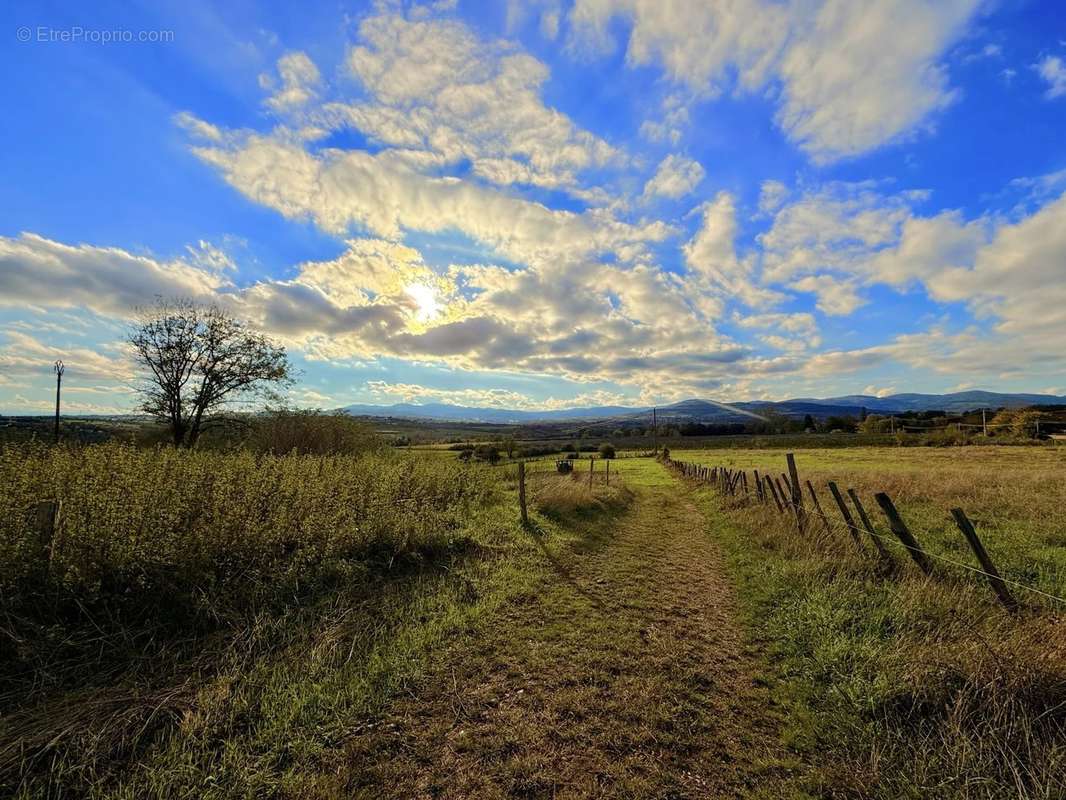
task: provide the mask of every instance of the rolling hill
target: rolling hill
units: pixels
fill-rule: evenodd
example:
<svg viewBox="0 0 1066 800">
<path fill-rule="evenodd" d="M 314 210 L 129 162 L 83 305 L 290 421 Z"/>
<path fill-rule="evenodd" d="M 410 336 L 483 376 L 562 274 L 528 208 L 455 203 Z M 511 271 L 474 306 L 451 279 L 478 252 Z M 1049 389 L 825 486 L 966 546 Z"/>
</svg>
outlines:
<svg viewBox="0 0 1066 800">
<path fill-rule="evenodd" d="M 798 417 L 809 414 L 817 418 L 832 416 L 859 416 L 862 412 L 886 414 L 938 410 L 955 413 L 976 409 L 1066 404 L 1066 396 L 1024 393 L 1010 394 L 975 390 L 946 394 L 927 394 L 907 393 L 878 397 L 870 395 L 851 395 L 827 398 L 800 398 L 778 402 L 754 401 L 727 403 L 703 399 L 691 399 L 656 408 L 659 420 L 675 422 L 744 422 L 769 413 Z M 519 424 L 548 421 L 589 420 L 650 421 L 652 407 L 602 406 L 544 410 L 527 410 L 481 407 L 470 407 L 440 403 L 400 403 L 389 405 L 357 404 L 339 410 L 358 416 L 444 421 Z"/>
</svg>

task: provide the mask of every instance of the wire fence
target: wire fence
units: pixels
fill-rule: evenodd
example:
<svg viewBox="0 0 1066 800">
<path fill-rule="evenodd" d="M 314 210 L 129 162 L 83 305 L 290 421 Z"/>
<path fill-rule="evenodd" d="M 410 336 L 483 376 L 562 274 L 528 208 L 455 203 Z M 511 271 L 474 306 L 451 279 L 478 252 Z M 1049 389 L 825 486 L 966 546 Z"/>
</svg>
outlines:
<svg viewBox="0 0 1066 800">
<path fill-rule="evenodd" d="M 979 563 L 979 567 L 922 548 L 898 513 L 888 495 L 882 492 L 875 496 L 893 535 L 880 534 L 874 527 L 857 493 L 850 488 L 846 491 L 861 522 L 860 528 L 835 482 L 830 481 L 826 484 L 838 508 L 844 525 L 858 545 L 864 534 L 870 537 L 881 557 L 890 560 L 885 545 L 907 552 L 925 574 L 932 576 L 931 561 L 947 564 L 985 578 L 1002 604 L 1010 611 L 1016 611 L 1020 606 L 1007 587 L 1039 597 L 1061 607 L 1066 607 L 1066 599 L 1028 584 L 1002 576 L 984 547 L 973 525 L 962 509 L 952 509 L 952 516 Z M 718 466 L 713 467 L 676 460 L 667 460 L 666 465 L 685 478 L 711 486 L 736 506 L 759 504 L 779 513 L 790 516 L 799 532 L 803 534 L 810 518 L 821 520 L 827 531 L 836 531 L 838 522 L 822 510 L 821 502 L 812 482 L 806 481 L 811 503 L 805 503 L 793 454 L 786 455 L 788 475 L 782 474 L 780 479 L 753 469 L 750 484 L 747 471 Z"/>
</svg>

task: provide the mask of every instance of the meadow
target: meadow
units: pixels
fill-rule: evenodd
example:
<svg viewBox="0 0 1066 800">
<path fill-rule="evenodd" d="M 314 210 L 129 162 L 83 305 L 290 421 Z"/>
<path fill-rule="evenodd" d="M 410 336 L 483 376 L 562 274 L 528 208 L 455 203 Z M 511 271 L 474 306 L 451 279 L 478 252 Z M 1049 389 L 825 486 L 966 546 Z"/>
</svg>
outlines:
<svg viewBox="0 0 1066 800">
<path fill-rule="evenodd" d="M 1059 798 L 1066 792 L 1066 646 L 1063 610 L 1053 599 L 1014 590 L 1024 608 L 1012 615 L 1000 606 L 982 577 L 944 563 L 927 579 L 897 546 L 890 569 L 846 533 L 824 483 L 856 488 L 881 534 L 890 535 L 871 495 L 887 491 L 924 549 L 952 560 L 975 563 L 947 510 L 963 507 L 1005 578 L 1066 598 L 1066 449 L 1059 447 L 908 448 L 876 446 L 797 448 L 760 446 L 673 450 L 677 460 L 779 475 L 794 451 L 801 476 L 817 488 L 830 525 L 812 517 L 803 536 L 788 515 L 683 477 L 635 450 L 614 461 L 585 459 L 561 476 L 551 455 L 525 465 L 530 524 L 520 524 L 516 464 L 461 463 L 454 450 L 410 451 L 353 438 L 354 453 L 273 455 L 253 448 L 182 450 L 117 443 L 64 447 L 10 445 L 0 452 L 0 788 L 14 797 L 403 797 L 412 785 L 504 796 L 542 796 L 570 784 L 604 796 L 686 796 L 691 770 L 742 797 Z M 57 503 L 53 530 L 44 536 L 37 511 L 42 500 Z M 270 441 L 307 440 L 287 428 Z"/>
<path fill-rule="evenodd" d="M 850 538 L 825 483 L 830 480 L 857 491 L 877 531 L 890 545 L 893 538 L 872 494 L 887 492 L 924 551 L 974 567 L 979 566 L 948 512 L 954 506 L 966 510 L 1003 577 L 1058 597 L 1066 597 L 1066 485 L 1062 480 L 1066 448 L 1036 448 L 975 447 L 923 450 L 888 448 L 794 450 L 801 481 L 811 480 L 829 523 L 811 515 L 801 536 L 790 514 L 780 515 L 769 506 L 700 485 L 696 490 L 709 514 L 711 534 L 722 543 L 744 600 L 749 633 L 762 644 L 779 703 L 789 709 L 783 734 L 795 750 L 819 764 L 803 776 L 802 787 L 813 795 L 895 797 L 1062 797 L 1066 784 L 1066 603 L 1011 586 L 1023 609 L 1012 615 L 999 605 L 982 575 L 936 560 L 933 577 L 924 577 L 901 546 L 889 547 L 894 566 L 885 568 L 864 534 L 861 548 Z M 682 451 L 677 457 L 694 463 L 780 476 L 786 470 L 785 449 Z"/>
</svg>

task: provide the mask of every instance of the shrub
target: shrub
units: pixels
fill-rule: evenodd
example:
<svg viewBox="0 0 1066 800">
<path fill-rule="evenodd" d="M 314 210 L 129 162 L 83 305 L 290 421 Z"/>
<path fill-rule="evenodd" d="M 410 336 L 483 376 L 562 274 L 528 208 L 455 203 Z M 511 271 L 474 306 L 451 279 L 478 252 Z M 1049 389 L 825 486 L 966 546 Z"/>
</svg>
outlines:
<svg viewBox="0 0 1066 800">
<path fill-rule="evenodd" d="M 489 444 L 484 444 L 477 447 L 474 451 L 474 455 L 477 460 L 493 464 L 497 463 L 500 459 L 500 451 L 495 445 Z"/>
<path fill-rule="evenodd" d="M 614 459 L 616 454 L 615 447 L 609 443 L 604 443 L 599 446 L 598 452 L 601 458 L 606 459 Z"/>
</svg>

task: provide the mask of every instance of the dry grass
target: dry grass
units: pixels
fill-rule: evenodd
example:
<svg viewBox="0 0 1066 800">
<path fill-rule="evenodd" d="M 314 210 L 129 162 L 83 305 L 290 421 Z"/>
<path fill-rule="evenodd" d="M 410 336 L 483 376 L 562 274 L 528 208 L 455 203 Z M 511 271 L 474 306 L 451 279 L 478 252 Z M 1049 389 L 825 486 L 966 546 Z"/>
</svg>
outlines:
<svg viewBox="0 0 1066 800">
<path fill-rule="evenodd" d="M 5 448 L 0 466 L 0 795 L 81 796 L 133 774 L 144 779 L 132 796 L 171 795 L 174 787 L 200 786 L 187 796 L 201 796 L 206 776 L 224 774 L 247 795 L 267 793 L 281 781 L 278 762 L 309 759 L 330 745 L 331 727 L 380 703 L 390 687 L 418 666 L 430 642 L 477 598 L 465 573 L 489 557 L 493 526 L 476 523 L 503 500 L 498 478 L 489 468 L 420 460 L 391 453 L 321 457 L 150 450 L 112 444 L 82 448 Z M 43 547 L 28 510 L 40 498 L 56 498 L 63 504 L 51 549 Z"/>
<path fill-rule="evenodd" d="M 575 472 L 565 475 L 543 472 L 530 475 L 528 481 L 529 493 L 534 508 L 544 515 L 557 520 L 617 511 L 627 508 L 635 496 L 616 472 L 608 486 L 605 482 L 605 475 L 593 473 L 593 481 L 591 487 L 587 473 Z"/>
</svg>

